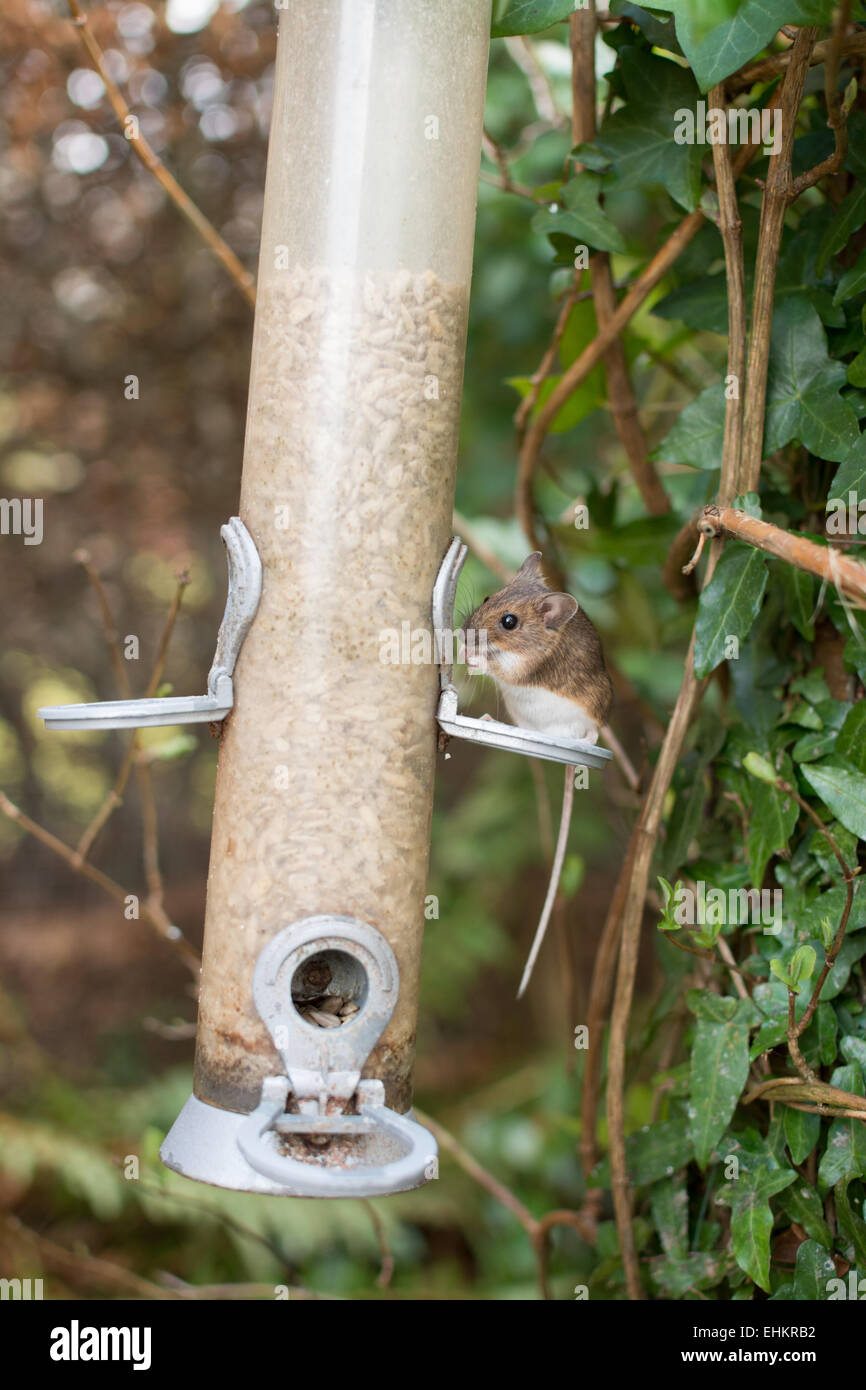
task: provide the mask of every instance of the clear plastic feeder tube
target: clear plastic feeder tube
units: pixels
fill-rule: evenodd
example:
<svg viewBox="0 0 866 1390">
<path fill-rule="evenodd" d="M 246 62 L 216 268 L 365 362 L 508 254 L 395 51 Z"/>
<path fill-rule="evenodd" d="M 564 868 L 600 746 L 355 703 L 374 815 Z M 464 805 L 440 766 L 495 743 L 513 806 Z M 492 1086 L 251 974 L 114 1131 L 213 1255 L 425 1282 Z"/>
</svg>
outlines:
<svg viewBox="0 0 866 1390">
<path fill-rule="evenodd" d="M 431 592 L 450 537 L 491 0 L 292 0 L 280 23 L 240 510 L 263 562 L 262 598 L 236 667 L 234 708 L 222 736 L 215 801 L 195 1082 L 198 1100 L 239 1113 L 257 1106 L 263 1078 L 282 1069 L 252 999 L 252 976 L 260 952 L 286 925 L 315 914 L 346 914 L 370 924 L 387 938 L 399 966 L 399 996 L 393 1016 L 362 1074 L 384 1080 L 388 1106 L 404 1113 L 410 1105 L 436 742 L 437 671 L 431 633 Z"/>
</svg>

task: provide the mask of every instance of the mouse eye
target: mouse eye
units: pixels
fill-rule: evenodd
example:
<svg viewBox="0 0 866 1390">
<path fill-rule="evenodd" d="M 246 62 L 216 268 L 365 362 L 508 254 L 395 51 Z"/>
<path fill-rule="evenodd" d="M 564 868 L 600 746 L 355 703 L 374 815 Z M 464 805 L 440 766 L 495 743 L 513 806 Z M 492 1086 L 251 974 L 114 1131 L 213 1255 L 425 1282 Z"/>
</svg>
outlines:
<svg viewBox="0 0 866 1390">
<path fill-rule="evenodd" d="M 507 630 L 514 630 L 519 624 L 519 619 L 514 613 L 507 613 L 500 619 L 500 625 Z"/>
</svg>

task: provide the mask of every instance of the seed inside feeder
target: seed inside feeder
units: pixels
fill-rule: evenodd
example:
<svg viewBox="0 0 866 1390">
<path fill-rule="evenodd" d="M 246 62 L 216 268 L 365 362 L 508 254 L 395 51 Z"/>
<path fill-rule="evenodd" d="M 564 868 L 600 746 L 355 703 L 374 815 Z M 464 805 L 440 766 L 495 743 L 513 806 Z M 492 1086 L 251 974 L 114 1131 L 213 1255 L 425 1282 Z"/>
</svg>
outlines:
<svg viewBox="0 0 866 1390">
<path fill-rule="evenodd" d="M 301 1017 L 311 1024 L 323 1028 L 339 1027 L 360 1011 L 359 1005 L 350 998 L 339 995 L 329 995 L 316 999 L 307 1001 L 297 1006 Z"/>
</svg>

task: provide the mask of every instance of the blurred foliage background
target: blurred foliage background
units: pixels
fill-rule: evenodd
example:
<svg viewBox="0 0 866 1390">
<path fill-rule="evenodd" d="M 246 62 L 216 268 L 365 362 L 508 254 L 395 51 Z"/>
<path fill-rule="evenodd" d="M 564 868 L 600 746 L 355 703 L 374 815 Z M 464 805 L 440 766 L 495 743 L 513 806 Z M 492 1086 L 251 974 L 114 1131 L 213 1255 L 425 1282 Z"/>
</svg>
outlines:
<svg viewBox="0 0 866 1390">
<path fill-rule="evenodd" d="M 164 675 L 177 694 L 202 690 L 225 597 L 220 525 L 237 509 L 252 321 L 248 304 L 130 151 L 60 0 L 8 0 L 0 29 L 2 238 L 0 344 L 0 494 L 45 498 L 45 542 L 0 539 L 0 788 L 35 821 L 74 846 L 111 789 L 128 742 L 124 734 L 44 733 L 34 711 L 40 704 L 113 697 L 117 691 L 94 592 L 76 553 L 85 550 L 100 574 L 120 633 L 140 638 L 140 660 L 128 663 L 135 693 L 144 693 L 179 571 L 190 572 Z M 195 1006 L 185 969 L 146 922 L 124 920 L 115 903 L 10 820 L 0 816 L 0 1203 L 7 1218 L 0 1246 L 0 1275 L 48 1274 L 50 1297 L 153 1296 L 171 1280 L 207 1287 L 297 1285 L 325 1296 L 505 1299 L 538 1297 L 536 1258 L 520 1222 L 448 1157 L 426 1189 L 374 1203 L 279 1201 L 199 1187 L 160 1167 L 157 1147 L 190 1089 Z M 580 1206 L 585 1192 L 577 1156 L 580 1063 L 573 1030 L 585 1018 L 589 970 L 638 801 L 615 769 L 577 798 L 563 903 L 526 1001 L 513 995 L 546 886 L 551 816 L 559 814 L 560 773 L 466 746 L 439 769 L 429 891 L 439 897 L 439 918 L 427 922 L 416 1075 L 418 1105 L 441 1122 L 535 1214 Z M 569 29 L 562 23 L 530 39 L 496 38 L 491 49 L 457 498 L 476 535 L 508 566 L 517 567 L 528 548 L 513 515 L 516 404 L 546 348 L 571 272 L 571 256 L 531 226 L 538 202 L 504 189 L 497 150 L 507 151 L 510 178 L 540 202 L 560 184 L 571 150 Z M 584 499 L 593 523 L 562 546 L 570 588 L 600 629 L 618 694 L 612 724 L 639 770 L 665 731 L 695 613 L 665 588 L 660 571 L 682 521 L 713 495 L 715 475 L 672 463 L 661 468 L 672 512 L 648 523 L 608 409 L 603 371 L 595 370 L 557 421 L 535 486 L 538 508 L 552 518 Z M 148 140 L 246 265 L 256 271 L 275 37 L 274 7 L 260 0 L 174 0 L 154 5 L 111 0 L 91 10 L 92 29 Z M 725 373 L 724 327 L 652 313 L 662 295 L 720 265 L 721 239 L 708 224 L 631 323 L 625 346 L 649 444 L 658 445 L 686 403 Z M 217 744 L 203 727 L 181 741 L 171 729 L 143 732 L 156 792 L 167 913 L 192 943 L 200 944 Z M 628 284 L 683 214 L 663 185 L 609 187 L 604 208 L 624 239 L 612 266 L 617 284 Z M 552 1233 L 550 1279 L 556 1298 L 603 1273 L 593 1297 L 619 1297 L 609 1205 L 598 1251 L 566 1225 Z M 92 859 L 129 892 L 145 894 L 140 809 L 133 784 L 95 843 Z M 648 930 L 640 962 L 638 1024 L 671 986 Z M 564 370 L 596 333 L 591 300 L 576 303 L 559 348 Z M 652 1072 L 636 1070 L 626 1098 L 629 1129 L 654 1116 Z M 457 599 L 464 611 L 498 583 L 472 554 Z M 609 109 L 623 89 L 605 84 L 618 43 L 597 40 L 600 103 Z M 720 716 L 724 692 L 714 683 L 703 705 L 709 723 Z M 757 193 L 745 211 L 747 245 L 757 219 Z M 124 398 L 128 375 L 139 377 L 140 399 Z M 629 17 L 607 34 L 638 33 Z M 472 686 L 476 712 L 493 705 Z"/>
</svg>

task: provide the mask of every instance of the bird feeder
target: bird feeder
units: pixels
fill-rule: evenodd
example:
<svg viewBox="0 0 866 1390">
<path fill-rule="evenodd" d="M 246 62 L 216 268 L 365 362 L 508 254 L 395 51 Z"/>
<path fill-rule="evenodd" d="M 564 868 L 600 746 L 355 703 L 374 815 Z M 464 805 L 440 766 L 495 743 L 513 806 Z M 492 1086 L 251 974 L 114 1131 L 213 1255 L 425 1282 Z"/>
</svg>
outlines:
<svg viewBox="0 0 866 1390">
<path fill-rule="evenodd" d="M 491 0 L 293 0 L 280 17 L 239 516 L 222 529 L 229 556 L 229 597 L 206 695 L 42 710 L 48 728 L 104 728 L 223 720 L 215 798 L 193 1092 L 161 1148 L 164 1163 L 191 1178 L 241 1190 L 287 1195 L 368 1196 L 414 1188 L 436 1174 L 436 1141 L 409 1115 L 437 733 L 438 672 L 431 660 L 388 660 L 390 634 L 432 635 L 432 591 L 450 538 Z"/>
</svg>

